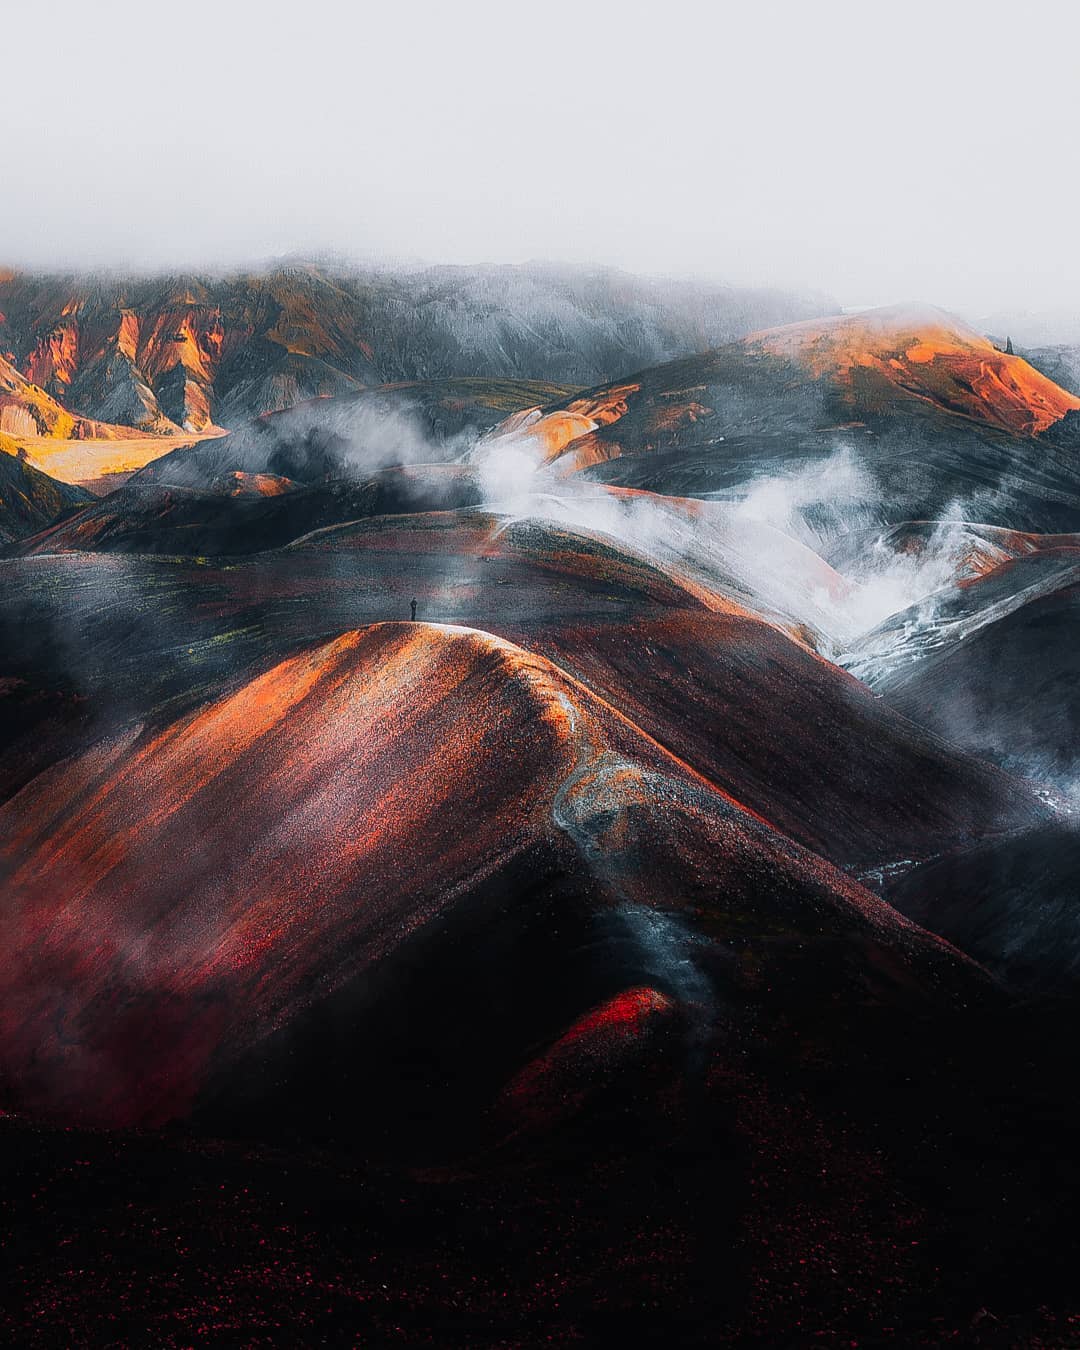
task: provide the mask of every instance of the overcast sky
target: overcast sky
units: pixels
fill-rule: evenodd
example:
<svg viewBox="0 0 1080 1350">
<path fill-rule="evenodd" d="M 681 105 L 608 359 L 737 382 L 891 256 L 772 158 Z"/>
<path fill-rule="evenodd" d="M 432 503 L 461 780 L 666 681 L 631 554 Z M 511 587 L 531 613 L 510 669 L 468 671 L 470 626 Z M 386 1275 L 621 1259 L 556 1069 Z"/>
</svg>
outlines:
<svg viewBox="0 0 1080 1350">
<path fill-rule="evenodd" d="M 54 2 L 5 12 L 0 106 L 5 148 L 0 174 L 0 263 L 135 266 L 238 263 L 286 253 L 324 251 L 460 262 L 547 259 L 609 263 L 635 270 L 814 288 L 852 305 L 920 298 L 975 315 L 1018 309 L 1080 311 L 1080 164 L 1080 6 L 1055 3 L 836 3 L 536 1 L 332 4 L 325 1 Z"/>
</svg>

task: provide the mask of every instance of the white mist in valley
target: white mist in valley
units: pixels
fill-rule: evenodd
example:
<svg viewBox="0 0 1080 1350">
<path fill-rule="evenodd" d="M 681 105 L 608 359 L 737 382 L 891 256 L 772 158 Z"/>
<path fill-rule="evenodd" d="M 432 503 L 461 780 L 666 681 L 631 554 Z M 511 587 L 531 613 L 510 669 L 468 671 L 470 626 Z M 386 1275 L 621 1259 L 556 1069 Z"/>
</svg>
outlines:
<svg viewBox="0 0 1080 1350">
<path fill-rule="evenodd" d="M 893 615 L 908 609 L 956 579 L 960 546 L 946 525 L 915 550 L 889 547 L 881 492 L 873 475 L 849 446 L 839 446 L 830 454 L 780 473 L 750 475 L 740 488 L 713 499 L 687 499 L 608 487 L 561 473 L 557 462 L 547 464 L 540 443 L 529 436 L 494 435 L 481 440 L 466 456 L 477 472 L 485 504 L 506 522 L 532 518 L 605 538 L 674 574 L 727 597 L 757 607 L 776 620 L 812 630 L 818 648 L 840 662 L 859 638 Z M 832 545 L 841 538 L 859 541 L 838 567 L 826 559 Z"/>
</svg>

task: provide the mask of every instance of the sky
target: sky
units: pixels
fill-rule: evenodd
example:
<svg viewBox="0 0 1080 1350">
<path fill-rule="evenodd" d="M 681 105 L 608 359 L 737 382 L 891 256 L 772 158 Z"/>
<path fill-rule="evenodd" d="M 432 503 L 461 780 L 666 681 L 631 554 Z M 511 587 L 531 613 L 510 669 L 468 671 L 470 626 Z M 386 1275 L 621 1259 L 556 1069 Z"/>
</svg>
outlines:
<svg viewBox="0 0 1080 1350">
<path fill-rule="evenodd" d="M 132 268 L 241 265 L 293 253 L 471 263 L 541 259 L 612 265 L 639 272 L 816 290 L 850 306 L 924 300 L 976 317 L 1002 313 L 1080 314 L 1080 191 L 1078 170 L 1080 5 L 912 0 L 901 5 L 658 0 L 416 3 L 260 3 L 55 0 L 6 14 L 0 106 L 6 146 L 0 178 L 0 264 Z"/>
</svg>

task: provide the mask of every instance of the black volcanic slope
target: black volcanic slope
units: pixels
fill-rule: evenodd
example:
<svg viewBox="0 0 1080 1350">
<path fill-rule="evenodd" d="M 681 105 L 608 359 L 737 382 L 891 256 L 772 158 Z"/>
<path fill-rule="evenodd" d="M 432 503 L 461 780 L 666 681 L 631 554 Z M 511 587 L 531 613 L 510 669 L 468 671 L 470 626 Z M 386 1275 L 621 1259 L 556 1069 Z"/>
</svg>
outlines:
<svg viewBox="0 0 1080 1350">
<path fill-rule="evenodd" d="M 1004 560 L 979 576 L 940 591 L 910 611 L 903 611 L 864 637 L 852 655 L 851 666 L 898 710 L 968 749 L 1051 781 L 1068 782 L 1080 766 L 1080 671 L 1075 633 L 1080 585 L 1080 552 L 1075 543 L 1056 544 L 1048 539 L 1048 547 Z"/>
<path fill-rule="evenodd" d="M 19 458 L 15 446 L 6 444 L 6 438 L 0 436 L 0 543 L 21 539 L 42 529 L 63 513 L 70 512 L 93 500 L 89 493 L 80 488 L 58 482 Z"/>
<path fill-rule="evenodd" d="M 991 969 L 1033 996 L 1075 995 L 1080 984 L 1080 833 L 1075 820 L 1067 819 L 1034 830 L 979 843 L 911 869 L 886 887 L 887 900 L 903 913 L 969 952 Z"/>
<path fill-rule="evenodd" d="M 139 478 L 7 549 L 8 556 L 73 552 L 140 553 L 181 557 L 242 555 L 277 548 L 313 531 L 343 522 L 374 516 L 477 505 L 481 495 L 473 474 L 455 464 L 388 468 L 360 480 L 334 480 L 311 484 L 265 475 L 229 474 L 207 490 L 162 485 Z"/>
<path fill-rule="evenodd" d="M 709 353 L 646 369 L 545 408 L 537 422 L 523 426 L 511 418 L 503 434 L 524 434 L 562 469 L 613 484 L 681 495 L 732 494 L 755 476 L 784 476 L 842 451 L 871 476 L 863 524 L 942 518 L 962 509 L 963 518 L 1014 529 L 1061 532 L 1080 528 L 1078 401 L 1076 397 L 939 312 L 900 309 L 773 330 Z M 836 521 L 818 522 L 825 536 L 839 532 Z M 568 415 L 579 423 L 567 437 Z"/>
</svg>

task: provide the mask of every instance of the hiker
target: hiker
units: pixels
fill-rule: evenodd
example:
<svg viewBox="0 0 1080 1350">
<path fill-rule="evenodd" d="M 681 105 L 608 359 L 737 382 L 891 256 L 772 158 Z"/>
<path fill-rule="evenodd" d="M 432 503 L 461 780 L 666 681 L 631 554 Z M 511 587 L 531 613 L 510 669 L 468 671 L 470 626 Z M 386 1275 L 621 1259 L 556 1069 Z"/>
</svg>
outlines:
<svg viewBox="0 0 1080 1350">
<path fill-rule="evenodd" d="M 411 602 L 411 620 L 414 621 L 416 620 L 417 601 L 414 597 Z"/>
</svg>

